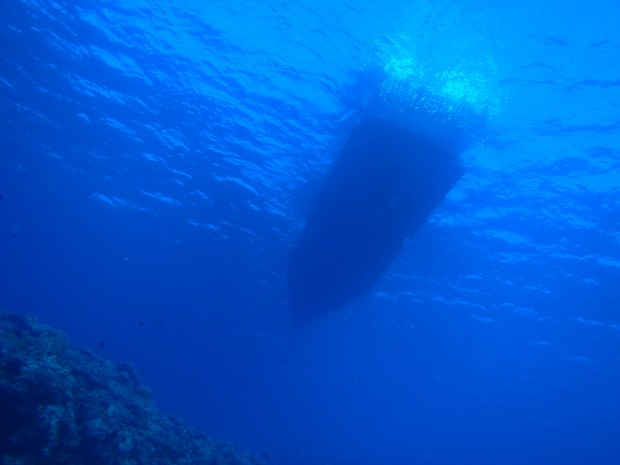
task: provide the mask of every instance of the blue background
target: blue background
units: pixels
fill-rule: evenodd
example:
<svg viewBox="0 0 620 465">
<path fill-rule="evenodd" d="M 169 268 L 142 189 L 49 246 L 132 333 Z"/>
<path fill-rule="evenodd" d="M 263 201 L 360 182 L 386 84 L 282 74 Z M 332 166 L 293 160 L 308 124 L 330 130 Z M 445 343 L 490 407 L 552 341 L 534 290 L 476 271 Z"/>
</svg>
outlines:
<svg viewBox="0 0 620 465">
<path fill-rule="evenodd" d="M 212 436 L 227 439 L 277 465 L 454 464 L 620 464 L 620 38 L 620 5 L 614 1 L 438 1 L 392 2 L 340 0 L 260 1 L 35 1 L 2 0 L 0 10 L 0 307 L 31 314 L 67 333 L 72 341 L 115 361 L 132 361 L 163 411 L 177 414 Z M 285 286 L 286 260 L 307 213 L 346 136 L 360 98 L 360 77 L 368 67 L 382 67 L 395 82 L 408 81 L 466 105 L 487 117 L 484 133 L 463 156 L 467 174 L 366 297 L 306 328 L 294 330 L 289 322 Z"/>
</svg>

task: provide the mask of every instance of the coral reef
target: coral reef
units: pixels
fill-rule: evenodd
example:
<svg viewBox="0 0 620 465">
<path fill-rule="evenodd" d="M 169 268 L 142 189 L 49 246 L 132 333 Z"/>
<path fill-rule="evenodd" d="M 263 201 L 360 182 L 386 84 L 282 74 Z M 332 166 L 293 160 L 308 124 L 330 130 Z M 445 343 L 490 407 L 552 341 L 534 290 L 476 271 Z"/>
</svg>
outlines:
<svg viewBox="0 0 620 465">
<path fill-rule="evenodd" d="M 153 406 L 148 388 L 142 385 L 131 365 L 124 363 L 115 365 L 94 355 L 90 352 L 70 345 L 64 335 L 39 323 L 32 317 L 21 316 L 0 311 L 0 464 L 5 465 L 192 465 L 258 465 L 258 461 L 250 456 L 236 451 L 229 444 L 213 440 L 190 428 L 177 418 L 164 415 Z"/>
</svg>

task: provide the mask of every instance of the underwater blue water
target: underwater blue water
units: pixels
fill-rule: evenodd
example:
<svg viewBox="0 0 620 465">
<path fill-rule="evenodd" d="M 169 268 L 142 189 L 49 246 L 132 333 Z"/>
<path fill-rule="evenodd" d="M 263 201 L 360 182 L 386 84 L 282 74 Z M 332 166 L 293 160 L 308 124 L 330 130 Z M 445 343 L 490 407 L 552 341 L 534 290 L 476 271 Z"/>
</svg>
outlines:
<svg viewBox="0 0 620 465">
<path fill-rule="evenodd" d="M 616 1 L 414 1 L 100 0 L 2 0 L 0 12 L 0 308 L 32 314 L 67 333 L 72 341 L 114 361 L 132 361 L 162 410 L 180 416 L 210 435 L 228 440 L 276 465 L 619 464 L 620 460 L 620 6 Z M 463 154 L 466 175 L 367 296 L 303 329 L 291 328 L 285 284 L 286 260 L 319 188 L 364 103 L 371 68 L 385 71 L 384 91 L 406 103 L 412 96 L 406 89 L 424 89 L 444 102 L 417 123 L 447 134 L 458 120 L 472 146 Z"/>
</svg>

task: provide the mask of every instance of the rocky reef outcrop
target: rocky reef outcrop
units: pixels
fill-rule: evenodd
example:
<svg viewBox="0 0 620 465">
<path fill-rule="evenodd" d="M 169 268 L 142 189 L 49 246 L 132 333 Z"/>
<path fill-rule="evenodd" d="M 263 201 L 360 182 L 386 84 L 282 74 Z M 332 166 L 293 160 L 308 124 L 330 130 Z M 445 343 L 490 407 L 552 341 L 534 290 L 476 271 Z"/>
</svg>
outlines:
<svg viewBox="0 0 620 465">
<path fill-rule="evenodd" d="M 39 323 L 35 318 L 0 311 L 0 464 L 7 465 L 258 465 L 258 461 L 246 454 L 239 453 L 229 444 L 208 438 L 184 424 L 181 420 L 161 413 L 153 405 L 148 388 L 142 384 L 130 364 L 114 364 L 101 358 L 86 350 L 71 346 L 63 334 Z"/>
</svg>

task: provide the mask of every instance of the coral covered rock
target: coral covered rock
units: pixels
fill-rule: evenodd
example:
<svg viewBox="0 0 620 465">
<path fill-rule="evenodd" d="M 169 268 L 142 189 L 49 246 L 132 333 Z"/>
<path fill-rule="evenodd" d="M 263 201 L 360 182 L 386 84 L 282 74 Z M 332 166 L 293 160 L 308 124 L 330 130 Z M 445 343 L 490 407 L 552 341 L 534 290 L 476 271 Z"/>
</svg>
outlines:
<svg viewBox="0 0 620 465">
<path fill-rule="evenodd" d="M 247 455 L 236 452 L 230 445 L 207 438 L 175 418 L 161 414 L 153 405 L 148 389 L 142 385 L 130 364 L 115 365 L 96 356 L 88 351 L 71 346 L 62 334 L 38 323 L 33 317 L 25 317 L 0 311 L 0 464 L 5 465 L 143 465 L 255 465 L 259 462 Z"/>
</svg>

